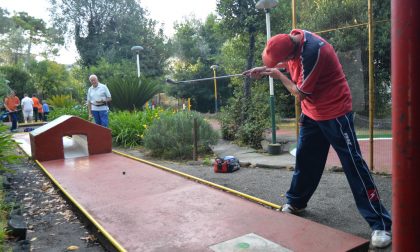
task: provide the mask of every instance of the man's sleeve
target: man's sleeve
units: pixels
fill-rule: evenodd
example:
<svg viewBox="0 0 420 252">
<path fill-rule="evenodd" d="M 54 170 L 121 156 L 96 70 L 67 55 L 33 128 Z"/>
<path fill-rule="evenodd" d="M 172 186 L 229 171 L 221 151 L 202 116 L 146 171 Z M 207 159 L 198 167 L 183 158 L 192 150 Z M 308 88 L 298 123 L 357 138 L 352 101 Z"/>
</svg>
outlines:
<svg viewBox="0 0 420 252">
<path fill-rule="evenodd" d="M 90 102 L 90 87 L 87 92 L 87 102 Z"/>
<path fill-rule="evenodd" d="M 107 98 L 111 98 L 111 95 L 109 90 L 107 86 L 105 86 L 105 91 L 106 89 L 105 93 L 106 91 L 106 96 Z"/>
<path fill-rule="evenodd" d="M 324 63 L 325 57 L 326 56 L 324 51 L 326 47 L 322 45 L 311 57 L 303 58 L 302 63 L 302 68 L 301 75 L 297 84 L 298 89 L 303 93 L 308 95 L 312 94 L 314 90 L 322 71 L 322 67 Z"/>
</svg>

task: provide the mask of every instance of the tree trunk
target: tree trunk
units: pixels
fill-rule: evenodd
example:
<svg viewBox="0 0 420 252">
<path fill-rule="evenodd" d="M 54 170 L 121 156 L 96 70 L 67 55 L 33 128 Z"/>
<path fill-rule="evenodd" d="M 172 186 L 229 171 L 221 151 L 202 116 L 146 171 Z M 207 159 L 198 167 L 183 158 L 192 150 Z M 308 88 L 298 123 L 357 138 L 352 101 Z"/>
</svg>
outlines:
<svg viewBox="0 0 420 252">
<path fill-rule="evenodd" d="M 251 78 L 247 77 L 244 79 L 243 96 L 242 104 L 241 117 L 241 121 L 242 123 L 246 121 L 248 112 L 249 104 L 251 100 Z M 254 64 L 255 46 L 255 31 L 250 31 L 249 34 L 249 47 L 247 59 L 247 69 L 251 69 L 252 68 Z"/>
<path fill-rule="evenodd" d="M 28 47 L 27 52 L 26 60 L 25 63 L 25 67 L 28 68 L 30 59 L 31 51 L 32 39 L 32 37 L 33 39 L 32 34 L 30 34 Z"/>
</svg>

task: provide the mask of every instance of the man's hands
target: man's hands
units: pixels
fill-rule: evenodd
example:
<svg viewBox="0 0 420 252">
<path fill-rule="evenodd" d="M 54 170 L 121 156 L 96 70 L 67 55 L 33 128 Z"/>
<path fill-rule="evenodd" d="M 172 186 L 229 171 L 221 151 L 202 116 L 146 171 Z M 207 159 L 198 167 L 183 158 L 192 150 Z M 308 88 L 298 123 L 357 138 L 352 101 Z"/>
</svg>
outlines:
<svg viewBox="0 0 420 252">
<path fill-rule="evenodd" d="M 243 72 L 242 74 L 251 78 L 255 79 L 259 79 L 263 77 L 264 76 L 269 76 L 273 78 L 273 79 L 277 79 L 281 81 L 281 82 L 291 94 L 295 96 L 298 100 L 298 101 L 302 101 L 306 96 L 307 95 L 301 92 L 300 92 L 295 83 L 294 83 L 279 70 L 281 69 L 274 68 L 270 68 L 263 66 L 261 67 L 256 67 L 249 70 Z"/>
<path fill-rule="evenodd" d="M 256 67 L 246 71 L 242 73 L 242 74 L 250 77 L 254 79 L 260 79 L 265 76 L 269 76 L 275 79 L 279 79 L 283 76 L 284 76 L 280 71 L 279 69 L 275 68 L 270 68 L 263 66 L 261 67 Z"/>
</svg>

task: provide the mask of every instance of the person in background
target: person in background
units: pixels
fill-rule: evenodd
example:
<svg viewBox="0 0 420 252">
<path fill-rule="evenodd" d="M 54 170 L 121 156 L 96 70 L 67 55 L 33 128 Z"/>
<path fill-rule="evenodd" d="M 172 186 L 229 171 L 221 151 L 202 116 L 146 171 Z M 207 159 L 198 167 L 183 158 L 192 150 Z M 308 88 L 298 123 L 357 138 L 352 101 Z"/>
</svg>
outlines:
<svg viewBox="0 0 420 252">
<path fill-rule="evenodd" d="M 49 106 L 45 100 L 42 101 L 43 116 L 43 120 L 46 121 L 48 120 L 49 108 Z"/>
<path fill-rule="evenodd" d="M 98 124 L 104 127 L 108 127 L 109 122 L 108 117 L 109 110 L 108 103 L 112 100 L 109 90 L 105 84 L 99 83 L 97 75 L 90 75 L 89 80 L 92 84 L 87 93 L 87 105 L 88 109 L 89 119 L 94 118 L 96 124 Z"/>
<path fill-rule="evenodd" d="M 10 121 L 12 122 L 12 125 L 10 129 L 11 132 L 16 132 L 17 130 L 18 112 L 17 108 L 20 104 L 20 99 L 16 96 L 15 91 L 11 91 L 9 95 L 9 96 L 6 97 L 4 101 L 4 106 L 8 112 L 10 117 Z"/>
<path fill-rule="evenodd" d="M 32 99 L 34 104 L 33 105 L 33 115 L 36 123 L 38 121 L 39 115 L 39 110 L 40 104 L 39 100 L 36 95 L 37 94 L 32 94 Z"/>
<path fill-rule="evenodd" d="M 295 29 L 289 34 L 279 34 L 268 40 L 262 55 L 263 66 L 247 70 L 243 74 L 257 79 L 263 76 L 269 76 L 280 81 L 293 96 L 300 102 L 302 109 L 299 122 L 300 129 L 297 146 L 295 169 L 290 188 L 286 194 L 287 202 L 282 208 L 282 212 L 296 214 L 304 210 L 318 185 L 325 167 L 330 145 L 334 148 L 338 155 L 355 200 L 357 208 L 372 229 L 371 242 L 374 247 L 387 247 L 391 242 L 391 231 L 392 221 L 388 212 L 381 202 L 378 191 L 366 163 L 362 157 L 353 123 L 352 102 L 351 92 L 341 65 L 333 47 L 324 39 L 316 34 L 305 30 Z M 286 67 L 290 74 L 290 79 L 280 71 L 279 67 Z"/>
<path fill-rule="evenodd" d="M 43 115 L 44 117 L 43 108 L 42 102 L 39 102 L 38 111 L 38 117 L 40 121 L 43 121 Z"/>
<path fill-rule="evenodd" d="M 29 122 L 30 123 L 32 122 L 33 114 L 33 108 L 34 104 L 33 99 L 29 98 L 27 94 L 25 92 L 24 97 L 21 102 L 23 116 L 24 118 L 24 122 L 25 124 Z"/>
</svg>

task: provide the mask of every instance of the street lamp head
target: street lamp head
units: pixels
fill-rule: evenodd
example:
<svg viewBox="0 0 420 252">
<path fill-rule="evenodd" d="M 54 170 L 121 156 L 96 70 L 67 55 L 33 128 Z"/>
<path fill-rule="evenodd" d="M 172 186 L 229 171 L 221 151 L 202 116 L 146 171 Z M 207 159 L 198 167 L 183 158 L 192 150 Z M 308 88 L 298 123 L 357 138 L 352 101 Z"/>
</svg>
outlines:
<svg viewBox="0 0 420 252">
<path fill-rule="evenodd" d="M 216 65 L 212 65 L 210 68 L 214 70 L 218 68 L 220 66 Z"/>
<path fill-rule="evenodd" d="M 276 0 L 261 0 L 257 2 L 255 6 L 258 9 L 265 9 L 267 10 L 273 8 L 278 5 L 278 1 Z"/>
<path fill-rule="evenodd" d="M 131 48 L 131 52 L 132 51 L 136 53 L 139 53 L 142 49 L 143 51 L 143 47 L 141 46 L 134 46 Z"/>
</svg>

